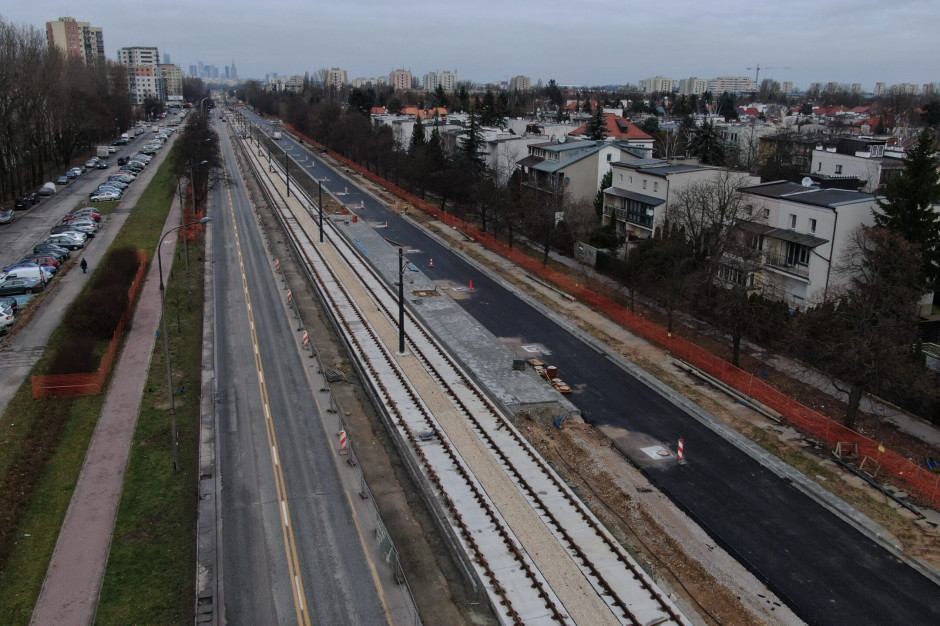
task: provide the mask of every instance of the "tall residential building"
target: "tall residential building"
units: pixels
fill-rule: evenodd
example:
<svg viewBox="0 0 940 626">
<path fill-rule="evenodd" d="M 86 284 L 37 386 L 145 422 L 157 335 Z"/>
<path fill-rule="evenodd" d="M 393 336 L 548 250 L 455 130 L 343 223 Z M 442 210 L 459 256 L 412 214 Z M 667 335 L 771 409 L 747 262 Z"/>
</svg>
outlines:
<svg viewBox="0 0 940 626">
<path fill-rule="evenodd" d="M 708 81 L 708 91 L 716 96 L 725 92 L 736 93 L 749 92 L 756 91 L 756 84 L 753 78 L 745 76 L 722 76 L 713 78 Z"/>
<path fill-rule="evenodd" d="M 902 83 L 898 84 L 892 85 L 891 90 L 892 94 L 914 95 L 918 94 L 920 92 L 920 88 L 917 84 L 911 83 Z"/>
<path fill-rule="evenodd" d="M 182 76 L 182 71 L 179 66 L 171 64 L 161 64 L 159 66 L 160 76 L 164 79 L 166 95 L 182 96 L 182 87 L 183 83 Z"/>
<path fill-rule="evenodd" d="M 781 90 L 782 94 L 788 94 L 792 93 L 794 89 L 792 81 L 786 81 L 782 83 Z"/>
<path fill-rule="evenodd" d="M 118 60 L 121 65 L 130 66 L 144 65 L 155 66 L 159 65 L 159 55 L 157 47 L 142 47 L 137 46 L 133 47 L 126 47 L 118 49 Z"/>
<path fill-rule="evenodd" d="M 340 69 L 337 66 L 326 71 L 324 78 L 324 86 L 327 88 L 333 87 L 337 89 L 340 89 L 344 87 L 348 84 L 347 74 L 346 70 Z"/>
<path fill-rule="evenodd" d="M 446 92 L 455 91 L 457 87 L 458 77 L 456 71 L 452 72 L 448 71 L 441 72 L 436 70 L 435 72 L 430 72 L 424 75 L 424 89 L 428 91 L 435 91 L 440 85 Z"/>
<path fill-rule="evenodd" d="M 887 92 L 886 82 L 876 82 L 874 91 L 875 95 L 885 95 Z"/>
<path fill-rule="evenodd" d="M 643 93 L 661 93 L 666 92 L 670 93 L 673 91 L 675 82 L 674 79 L 657 76 L 657 77 L 645 79 L 640 81 L 639 86 Z"/>
<path fill-rule="evenodd" d="M 532 86 L 532 82 L 530 77 L 519 75 L 510 79 L 509 88 L 510 91 L 526 91 L 530 90 Z"/>
<path fill-rule="evenodd" d="M 87 64 L 96 64 L 104 66 L 105 60 L 105 53 L 102 27 L 93 27 L 87 22 L 79 22 L 71 17 L 61 17 L 56 21 L 46 23 L 47 42 L 50 48 L 55 47 L 62 51 L 67 57 L 80 58 Z"/>
<path fill-rule="evenodd" d="M 389 78 L 389 83 L 392 88 L 397 91 L 406 90 L 410 90 L 412 86 L 412 73 L 408 70 L 398 69 L 390 73 Z"/>
<path fill-rule="evenodd" d="M 695 77 L 679 80 L 679 94 L 688 95 L 699 95 L 704 93 L 707 91 L 708 83 L 705 79 L 700 79 Z"/>
<path fill-rule="evenodd" d="M 862 87 L 861 83 L 852 83 L 851 86 L 851 93 L 854 94 L 861 94 L 862 92 Z"/>
</svg>

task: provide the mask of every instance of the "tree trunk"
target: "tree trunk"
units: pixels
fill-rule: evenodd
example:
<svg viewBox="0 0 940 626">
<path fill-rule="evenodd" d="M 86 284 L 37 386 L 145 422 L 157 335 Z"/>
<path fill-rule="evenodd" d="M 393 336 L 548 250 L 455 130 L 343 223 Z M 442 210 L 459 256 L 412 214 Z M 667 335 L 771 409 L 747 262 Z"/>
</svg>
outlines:
<svg viewBox="0 0 940 626">
<path fill-rule="evenodd" d="M 861 385 L 853 384 L 850 389 L 847 402 L 847 406 L 844 421 L 844 425 L 848 428 L 855 430 L 856 426 L 856 420 L 861 399 L 864 393 L 864 389 Z"/>
</svg>

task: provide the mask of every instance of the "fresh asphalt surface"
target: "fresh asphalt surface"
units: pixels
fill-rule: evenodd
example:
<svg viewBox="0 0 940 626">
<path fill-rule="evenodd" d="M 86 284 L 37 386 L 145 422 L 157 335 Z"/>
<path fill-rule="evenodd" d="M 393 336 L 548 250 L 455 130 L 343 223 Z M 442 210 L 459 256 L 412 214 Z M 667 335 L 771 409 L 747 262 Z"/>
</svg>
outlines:
<svg viewBox="0 0 940 626">
<path fill-rule="evenodd" d="M 233 625 L 293 623 L 296 619 L 281 523 L 281 516 L 248 322 L 248 316 L 237 255 L 229 199 L 231 193 L 245 267 L 278 448 L 278 462 L 283 469 L 307 606 L 312 624 L 376 624 L 387 622 L 358 534 L 351 520 L 351 509 L 342 489 L 330 449 L 336 437 L 325 432 L 311 396 L 314 392 L 305 371 L 317 363 L 298 354 L 294 329 L 282 310 L 283 289 L 272 274 L 254 215 L 237 172 L 230 142 L 223 136 L 221 142 L 231 186 L 216 188 L 212 197 L 214 246 L 217 373 L 221 401 L 218 427 L 222 490 L 222 541 L 224 620 Z M 228 129 L 224 125 L 219 130 L 222 136 Z"/>
<path fill-rule="evenodd" d="M 708 531 L 710 535 L 784 599 L 801 618 L 812 624 L 926 624 L 940 621 L 940 587 L 872 541 L 818 503 L 701 424 L 684 411 L 506 289 L 478 269 L 356 187 L 313 155 L 308 155 L 286 135 L 279 141 L 311 176 L 330 179 L 322 184 L 347 204 L 366 203 L 355 211 L 367 222 L 388 223 L 387 237 L 415 250 L 407 255 L 431 280 L 475 285 L 471 297 L 458 298 L 457 303 L 496 336 L 521 340 L 521 344 L 540 344 L 575 392 L 567 398 L 580 409 L 589 422 L 621 429 L 626 433 L 617 441 L 631 460 L 644 469 L 651 481 Z M 673 447 L 683 437 L 689 464 L 682 466 L 654 462 L 640 448 L 656 444 Z M 283 152 L 272 156 L 283 163 Z"/>
</svg>

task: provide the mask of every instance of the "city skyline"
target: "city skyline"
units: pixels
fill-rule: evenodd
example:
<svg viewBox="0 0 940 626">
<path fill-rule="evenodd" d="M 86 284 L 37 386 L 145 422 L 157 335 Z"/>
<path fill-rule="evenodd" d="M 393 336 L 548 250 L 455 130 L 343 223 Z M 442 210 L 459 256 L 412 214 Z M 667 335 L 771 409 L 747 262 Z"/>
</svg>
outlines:
<svg viewBox="0 0 940 626">
<path fill-rule="evenodd" d="M 795 0 L 784 6 L 761 6 L 736 0 L 707 3 L 678 0 L 665 9 L 645 5 L 616 10 L 606 3 L 589 0 L 576 12 L 559 2 L 499 4 L 489 1 L 455 6 L 418 2 L 403 6 L 364 0 L 354 4 L 317 7 L 282 1 L 267 4 L 207 1 L 196 15 L 189 4 L 168 0 L 139 20 L 128 21 L 128 4 L 109 1 L 85 4 L 69 15 L 103 29 L 107 59 L 116 59 L 119 47 L 156 46 L 185 71 L 199 61 L 222 68 L 235 59 L 240 77 L 262 79 L 266 74 L 293 75 L 337 66 L 346 69 L 349 79 L 387 75 L 396 68 L 409 69 L 418 76 L 437 69 L 456 70 L 462 80 L 493 84 L 521 74 L 546 83 L 550 78 L 563 85 L 621 85 L 660 75 L 678 80 L 689 77 L 754 76 L 756 65 L 762 66 L 760 77 L 792 82 L 800 90 L 815 82 L 861 83 L 865 92 L 873 91 L 875 83 L 940 83 L 940 74 L 934 61 L 940 54 L 940 44 L 931 29 L 940 21 L 940 3 L 900 0 L 889 5 L 869 0 L 832 0 L 823 6 L 804 0 Z M 7 8 L 0 16 L 9 23 L 45 29 L 45 23 L 66 15 L 58 5 L 41 0 Z"/>
</svg>

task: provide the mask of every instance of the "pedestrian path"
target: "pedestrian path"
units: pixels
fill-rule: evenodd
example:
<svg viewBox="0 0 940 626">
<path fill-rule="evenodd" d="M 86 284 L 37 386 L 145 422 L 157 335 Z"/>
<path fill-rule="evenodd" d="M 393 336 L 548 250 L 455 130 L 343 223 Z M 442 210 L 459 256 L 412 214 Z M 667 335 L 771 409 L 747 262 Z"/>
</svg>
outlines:
<svg viewBox="0 0 940 626">
<path fill-rule="evenodd" d="M 31 621 L 35 625 L 87 625 L 93 622 L 106 564 L 132 442 L 160 319 L 159 264 L 152 259 L 123 350 L 116 364 L 105 402 L 86 455 Z M 168 236 L 159 251 L 165 267 L 171 267 L 177 238 Z M 176 196 L 163 229 L 171 228 L 180 222 L 179 201 Z"/>
</svg>

